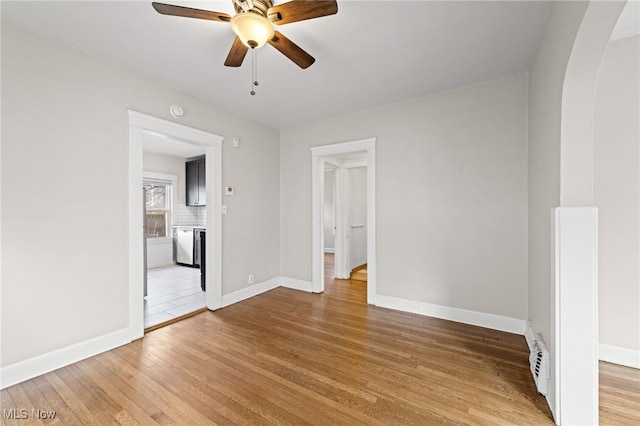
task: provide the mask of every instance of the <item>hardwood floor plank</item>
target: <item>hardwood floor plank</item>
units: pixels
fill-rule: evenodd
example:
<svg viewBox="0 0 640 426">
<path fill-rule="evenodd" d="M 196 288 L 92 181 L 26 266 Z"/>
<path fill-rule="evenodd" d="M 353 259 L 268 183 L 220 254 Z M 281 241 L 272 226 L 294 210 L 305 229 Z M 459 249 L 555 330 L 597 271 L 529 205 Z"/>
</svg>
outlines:
<svg viewBox="0 0 640 426">
<path fill-rule="evenodd" d="M 178 423 L 161 408 L 160 405 L 149 399 L 146 392 L 144 392 L 144 386 L 137 389 L 133 387 L 122 378 L 119 374 L 120 370 L 118 365 L 110 362 L 104 357 L 93 357 L 86 360 L 86 363 L 103 377 L 109 383 L 104 385 L 107 388 L 112 389 L 114 388 L 129 400 L 123 404 L 134 404 L 151 418 L 155 422 L 164 425 L 177 425 Z"/>
<path fill-rule="evenodd" d="M 119 407 L 111 399 L 111 398 L 88 378 L 84 377 L 79 370 L 77 364 L 72 364 L 56 371 L 56 373 L 72 391 L 75 398 L 82 400 L 91 415 L 95 417 L 98 423 L 103 425 L 114 424 L 120 424 L 114 415 L 119 411 Z"/>
<path fill-rule="evenodd" d="M 18 410 L 20 418 L 15 421 L 9 421 L 8 424 L 44 425 L 43 421 L 32 416 L 33 409 L 39 408 L 32 404 L 24 390 L 25 383 L 22 383 L 8 388 L 9 395 L 11 396 L 11 399 L 15 405 L 14 407 L 8 407 L 2 406 L 3 410 L 7 408 Z M 3 418 L 4 416 L 4 410 L 3 412 Z"/>
<path fill-rule="evenodd" d="M 134 347 L 129 346 L 120 351 L 116 350 L 100 355 L 120 364 L 124 370 L 130 375 L 127 381 L 141 392 L 145 392 L 151 398 L 156 399 L 163 404 L 163 410 L 168 410 L 167 414 L 179 424 L 216 424 L 213 420 L 209 419 L 192 406 L 194 399 L 190 397 L 191 387 L 184 384 L 184 380 L 167 373 L 163 370 L 157 370 L 158 377 L 154 374 L 156 370 L 145 365 L 140 360 L 142 342 L 137 341 Z"/>
<path fill-rule="evenodd" d="M 148 411 L 144 410 L 130 399 L 122 390 L 112 384 L 105 376 L 109 370 L 101 368 L 94 368 L 89 359 L 76 364 L 83 375 L 90 378 L 95 384 L 99 388 L 112 399 L 115 404 L 120 408 L 114 416 L 120 423 L 134 421 L 132 423 L 149 424 L 154 422 L 153 414 L 157 414 L 156 410 Z"/>
<path fill-rule="evenodd" d="M 58 374 L 61 369 L 44 375 L 43 377 L 46 381 L 56 392 L 64 402 L 59 405 L 56 405 L 56 410 L 61 409 L 61 416 L 66 412 L 67 408 L 73 413 L 74 417 L 78 419 L 81 424 L 97 424 L 98 420 L 92 413 L 90 409 L 86 406 L 83 400 L 85 398 L 78 398 L 73 391 L 61 378 Z M 66 419 L 64 416 L 62 419 Z"/>
<path fill-rule="evenodd" d="M 36 380 L 21 382 L 21 386 L 32 404 L 33 407 L 36 407 L 36 411 L 31 411 L 30 416 L 39 418 L 45 424 L 50 424 L 58 421 L 57 416 L 57 411 L 54 404 L 53 406 L 44 395 L 46 388 L 42 388 L 38 385 Z"/>
<path fill-rule="evenodd" d="M 599 367 L 600 371 L 600 423 L 603 425 L 623 425 L 640 424 L 640 370 L 608 363 L 601 362 Z"/>
<path fill-rule="evenodd" d="M 260 392 L 256 378 L 248 378 L 242 376 L 233 362 L 227 362 L 221 363 L 218 356 L 212 358 L 206 362 L 193 357 L 185 356 L 183 363 L 170 370 L 175 373 L 179 373 L 184 377 L 188 377 L 189 384 L 193 389 L 204 390 L 196 392 L 198 399 L 193 401 L 193 408 L 207 410 L 212 404 L 211 394 L 213 389 L 209 389 L 209 384 L 213 384 L 215 388 L 224 388 L 222 405 L 229 400 L 249 409 L 257 418 L 280 424 L 298 424 L 300 419 L 291 415 L 279 406 L 271 402 L 269 392 Z M 174 353 L 181 353 L 180 348 L 175 348 Z M 211 369 L 215 370 L 212 375 L 207 372 Z M 199 408 L 199 401 L 206 404 Z M 158 371 L 159 367 L 155 366 L 154 372 Z M 221 392 L 213 391 L 216 395 Z"/>
<path fill-rule="evenodd" d="M 10 409 L 15 409 L 16 405 L 12 399 L 7 389 L 2 389 L 0 392 L 0 408 L 5 409 L 12 410 Z M 5 425 L 9 425 L 11 420 L 8 415 L 4 413 L 0 419 L 0 424 Z"/>
<path fill-rule="evenodd" d="M 335 418 L 354 425 L 359 424 L 381 424 L 375 419 L 349 410 L 337 403 L 334 399 L 326 397 L 317 387 L 309 381 L 305 381 L 299 376 L 287 374 L 286 370 L 275 368 L 273 364 L 267 365 L 258 362 L 252 355 L 251 360 L 245 360 L 240 352 L 228 354 L 219 354 L 227 365 L 234 363 L 238 365 L 238 371 L 245 371 L 249 374 L 247 378 L 254 382 L 262 380 L 261 387 L 268 393 L 270 398 L 278 397 L 274 402 L 285 407 L 301 397 L 311 398 L 317 414 L 325 417 L 333 417 L 333 410 L 337 411 L 341 414 Z M 310 408 L 306 405 L 298 402 L 297 410 L 302 413 Z"/>
<path fill-rule="evenodd" d="M 209 361 L 209 367 L 216 366 L 228 373 L 232 375 L 232 383 L 239 384 L 246 383 L 248 387 L 260 389 L 265 388 L 260 399 L 276 402 L 276 407 L 282 406 L 286 407 L 295 405 L 297 393 L 301 390 L 305 393 L 306 389 L 292 389 L 291 383 L 285 383 L 265 369 L 254 368 L 255 359 L 251 358 L 243 362 L 243 353 L 230 351 L 232 344 L 225 341 L 218 344 L 214 343 L 208 344 L 212 351 L 217 351 L 216 355 L 213 359 Z M 299 404 L 298 413 L 304 413 L 305 409 L 304 404 Z M 293 424 L 300 424 L 300 418 L 293 418 Z M 221 365 L 217 360 L 225 360 Z M 275 386 L 279 392 L 273 392 Z"/>
<path fill-rule="evenodd" d="M 55 418 L 60 424 L 69 425 L 81 425 L 82 423 L 74 413 L 74 412 L 66 403 L 62 397 L 47 380 L 47 374 L 33 379 L 34 384 L 42 393 L 42 394 L 47 401 L 51 410 L 55 411 Z"/>
</svg>

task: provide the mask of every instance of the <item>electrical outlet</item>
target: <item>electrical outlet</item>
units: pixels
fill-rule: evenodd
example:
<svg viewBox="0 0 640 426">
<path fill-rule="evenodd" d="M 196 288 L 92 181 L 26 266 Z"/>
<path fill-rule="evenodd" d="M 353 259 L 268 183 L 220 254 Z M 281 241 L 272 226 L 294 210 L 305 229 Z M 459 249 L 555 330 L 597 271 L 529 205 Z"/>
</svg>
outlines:
<svg viewBox="0 0 640 426">
<path fill-rule="evenodd" d="M 248 281 L 249 283 L 253 283 L 254 281 L 254 276 L 255 275 L 251 274 L 248 277 Z"/>
</svg>

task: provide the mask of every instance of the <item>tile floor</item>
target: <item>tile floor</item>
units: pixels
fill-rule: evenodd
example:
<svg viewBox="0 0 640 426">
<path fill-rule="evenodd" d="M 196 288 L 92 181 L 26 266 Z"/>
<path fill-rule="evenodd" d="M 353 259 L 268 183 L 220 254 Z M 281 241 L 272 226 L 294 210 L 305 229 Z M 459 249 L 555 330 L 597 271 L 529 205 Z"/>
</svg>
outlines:
<svg viewBox="0 0 640 426">
<path fill-rule="evenodd" d="M 144 301 L 144 327 L 147 328 L 206 307 L 206 293 L 201 290 L 200 283 L 200 269 L 176 265 L 148 269 L 148 294 Z"/>
</svg>

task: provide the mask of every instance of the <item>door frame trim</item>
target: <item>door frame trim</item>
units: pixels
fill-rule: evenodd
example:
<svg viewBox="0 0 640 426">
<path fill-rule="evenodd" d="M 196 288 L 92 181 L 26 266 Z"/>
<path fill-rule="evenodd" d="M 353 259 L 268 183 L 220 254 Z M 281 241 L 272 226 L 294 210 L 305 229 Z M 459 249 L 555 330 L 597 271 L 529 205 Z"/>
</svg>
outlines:
<svg viewBox="0 0 640 426">
<path fill-rule="evenodd" d="M 205 148 L 206 164 L 206 178 L 209 183 L 206 188 L 207 195 L 206 227 L 214 237 L 206 240 L 207 265 L 206 288 L 207 307 L 212 310 L 222 307 L 222 240 L 221 236 L 222 226 L 221 208 L 222 200 L 222 136 L 200 130 L 130 110 L 126 110 L 129 117 L 129 237 L 129 287 L 130 291 L 129 302 L 129 327 L 132 341 L 144 336 L 143 274 L 143 212 L 141 203 L 143 174 L 143 142 L 145 130 L 164 134 L 176 140 Z"/>
<path fill-rule="evenodd" d="M 376 197 L 376 184 L 375 180 L 376 172 L 376 137 L 341 143 L 311 147 L 312 173 L 312 292 L 319 293 L 324 291 L 324 260 L 323 210 L 324 190 L 324 169 L 325 157 L 365 151 L 367 164 L 367 267 L 368 272 L 367 291 L 367 304 L 374 304 L 377 288 L 376 233 Z"/>
</svg>

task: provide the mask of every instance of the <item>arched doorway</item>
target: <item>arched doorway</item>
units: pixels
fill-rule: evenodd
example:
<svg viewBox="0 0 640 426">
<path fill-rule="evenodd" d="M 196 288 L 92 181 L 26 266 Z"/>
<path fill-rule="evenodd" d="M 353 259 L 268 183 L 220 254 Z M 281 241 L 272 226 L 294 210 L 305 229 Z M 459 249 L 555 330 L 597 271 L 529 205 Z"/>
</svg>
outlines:
<svg viewBox="0 0 640 426">
<path fill-rule="evenodd" d="M 624 2 L 605 2 L 593 1 L 584 6 L 570 6 L 580 18 L 567 60 L 562 87 L 560 108 L 559 181 L 559 206 L 555 208 L 552 220 L 552 279 L 553 285 L 551 310 L 552 314 L 551 327 L 552 364 L 549 401 L 557 424 L 597 424 L 599 415 L 598 342 L 598 217 L 594 199 L 594 123 L 595 95 L 598 73 L 610 36 L 624 6 Z"/>
</svg>

